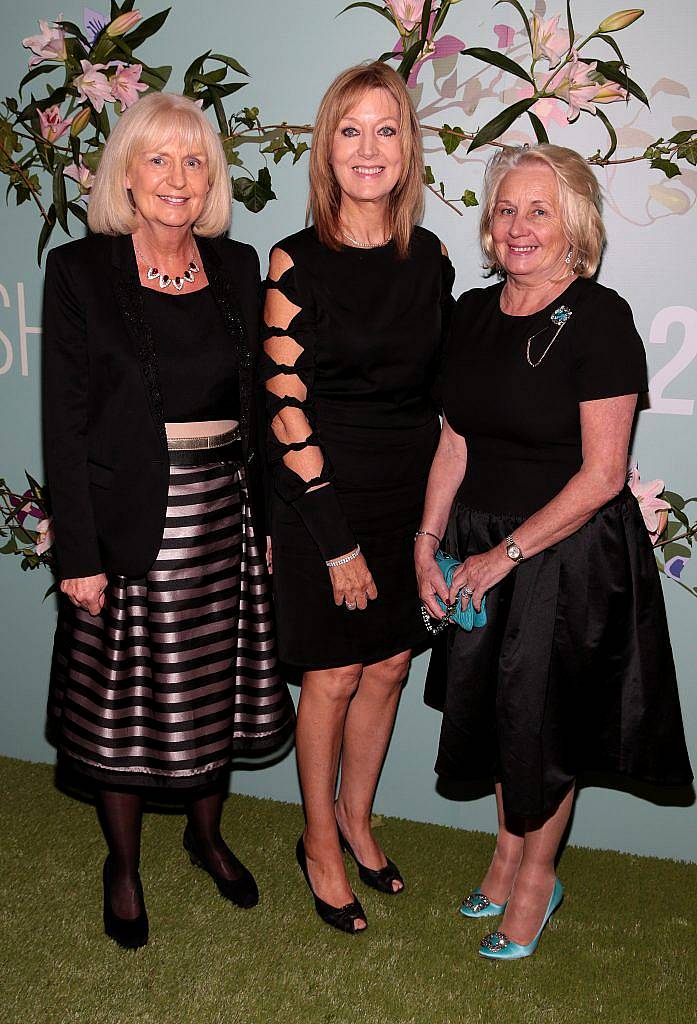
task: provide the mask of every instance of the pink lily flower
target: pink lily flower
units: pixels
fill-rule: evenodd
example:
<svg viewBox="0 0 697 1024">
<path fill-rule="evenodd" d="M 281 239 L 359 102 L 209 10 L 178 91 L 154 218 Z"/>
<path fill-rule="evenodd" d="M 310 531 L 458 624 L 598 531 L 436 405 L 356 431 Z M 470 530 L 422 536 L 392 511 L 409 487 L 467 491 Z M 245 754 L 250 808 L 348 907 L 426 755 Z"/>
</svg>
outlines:
<svg viewBox="0 0 697 1024">
<path fill-rule="evenodd" d="M 41 136 L 49 143 L 53 143 L 59 139 L 71 126 L 73 119 L 72 117 L 65 120 L 61 119 L 60 110 L 59 105 L 54 105 L 38 112 Z"/>
<path fill-rule="evenodd" d="M 494 32 L 497 36 L 499 49 L 508 49 L 513 43 L 515 36 L 515 31 L 513 27 L 503 24 L 498 24 L 494 26 Z"/>
<path fill-rule="evenodd" d="M 38 541 L 35 547 L 35 551 L 37 555 L 42 555 L 51 548 L 54 542 L 54 532 L 51 518 L 50 517 L 38 523 L 37 530 L 39 537 Z"/>
<path fill-rule="evenodd" d="M 534 113 L 539 117 L 545 127 L 549 127 L 550 124 L 554 122 L 565 127 L 568 123 L 565 110 L 560 100 L 554 97 L 539 99 L 530 109 Z M 532 85 L 527 83 L 517 88 L 515 94 L 517 100 L 527 99 L 533 96 L 534 90 Z"/>
<path fill-rule="evenodd" d="M 25 48 L 29 48 L 34 54 L 29 63 L 30 69 L 46 60 L 64 62 L 67 56 L 64 32 L 59 26 L 63 16 L 61 13 L 52 25 L 47 21 L 39 20 L 40 34 L 23 39 L 22 44 Z"/>
<path fill-rule="evenodd" d="M 445 35 L 438 38 L 434 41 L 431 36 L 435 16 L 432 15 L 429 27 L 427 40 L 419 57 L 412 67 L 407 84 L 409 88 L 415 88 L 421 68 L 426 62 L 440 58 L 455 55 L 467 46 L 463 40 L 451 35 Z M 393 48 L 395 55 L 400 55 L 403 51 L 403 41 L 401 37 Z M 395 59 L 401 59 L 396 56 Z"/>
<path fill-rule="evenodd" d="M 87 60 L 81 60 L 80 62 L 83 73 L 75 78 L 72 83 L 78 90 L 80 101 L 88 100 L 97 112 L 101 112 L 106 101 L 113 101 L 110 82 L 102 72 L 107 66 L 100 63 L 92 64 Z"/>
<path fill-rule="evenodd" d="M 401 33 L 402 28 L 408 33 L 421 23 L 425 0 L 387 0 L 387 4 L 391 9 Z"/>
<path fill-rule="evenodd" d="M 569 49 L 569 35 L 567 30 L 558 27 L 559 13 L 548 19 L 541 19 L 537 14 L 533 14 L 531 30 L 532 34 L 532 54 L 534 60 L 547 59 L 550 68 L 556 67 Z"/>
<path fill-rule="evenodd" d="M 93 184 L 95 176 L 84 163 L 81 157 L 79 166 L 73 163 L 66 167 L 64 171 L 65 176 L 77 182 L 79 186 L 81 195 L 89 192 Z"/>
<path fill-rule="evenodd" d="M 569 107 L 567 118 L 569 122 L 576 120 L 583 109 L 595 115 L 595 103 L 607 103 L 626 98 L 626 92 L 621 87 L 606 81 L 598 81 L 596 61 L 588 64 L 576 59 L 574 53 L 574 59 L 562 69 L 561 74 L 553 73 L 547 80 L 547 84 L 554 82 L 553 93 L 567 103 Z"/>
<path fill-rule="evenodd" d="M 659 479 L 646 483 L 642 483 L 640 476 L 638 464 L 630 468 L 627 481 L 629 488 L 637 499 L 645 524 L 653 545 L 657 543 L 667 524 L 669 511 L 671 507 L 668 502 L 658 497 L 665 489 L 665 482 Z"/>
<path fill-rule="evenodd" d="M 106 28 L 106 35 L 113 39 L 126 33 L 132 29 L 141 19 L 141 12 L 134 10 L 117 16 Z"/>
<path fill-rule="evenodd" d="M 139 92 L 147 91 L 148 85 L 140 81 L 140 76 L 142 72 L 142 64 L 127 65 L 122 62 L 112 62 L 112 66 L 117 66 L 117 70 L 111 79 L 111 95 L 114 101 L 120 103 L 120 113 L 137 101 Z"/>
</svg>

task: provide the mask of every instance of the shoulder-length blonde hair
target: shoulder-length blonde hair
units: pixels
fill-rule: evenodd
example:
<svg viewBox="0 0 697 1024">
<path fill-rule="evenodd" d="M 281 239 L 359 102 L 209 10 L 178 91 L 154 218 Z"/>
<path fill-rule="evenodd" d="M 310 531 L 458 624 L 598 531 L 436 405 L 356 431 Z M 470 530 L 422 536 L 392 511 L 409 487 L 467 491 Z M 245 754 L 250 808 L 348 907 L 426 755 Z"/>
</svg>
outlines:
<svg viewBox="0 0 697 1024">
<path fill-rule="evenodd" d="M 486 269 L 501 271 L 492 236 L 492 223 L 500 185 L 505 175 L 516 167 L 527 166 L 536 162 L 548 166 L 554 173 L 557 185 L 560 220 L 564 234 L 571 248 L 574 267 L 579 276 L 590 278 L 596 273 L 601 258 L 606 236 L 601 214 L 602 206 L 601 189 L 589 164 L 575 150 L 546 143 L 533 146 L 503 150 L 492 157 L 487 166 L 485 177 L 480 226 L 480 241 Z"/>
<path fill-rule="evenodd" d="M 210 186 L 203 209 L 193 228 L 195 233 L 202 236 L 215 237 L 226 232 L 231 222 L 231 190 L 226 160 L 220 139 L 203 112 L 192 100 L 181 95 L 153 92 L 140 99 L 123 113 L 106 142 L 92 188 L 88 209 L 88 223 L 91 231 L 111 235 L 131 234 L 136 228 L 136 210 L 130 193 L 126 186 L 127 171 L 137 153 L 146 149 L 155 150 L 176 138 L 193 151 L 202 151 L 206 154 Z"/>
<path fill-rule="evenodd" d="M 421 135 L 416 114 L 403 79 L 392 69 L 380 62 L 348 68 L 332 82 L 321 102 L 314 129 L 310 160 L 310 190 L 307 215 L 312 217 L 320 242 L 337 251 L 340 247 L 339 217 L 341 192 L 330 162 L 335 133 L 339 122 L 370 89 L 384 89 L 398 102 L 400 113 L 400 140 L 402 156 L 402 167 L 399 179 L 389 197 L 388 227 L 401 259 L 407 256 L 413 228 L 423 212 L 423 183 L 424 171 Z"/>
</svg>

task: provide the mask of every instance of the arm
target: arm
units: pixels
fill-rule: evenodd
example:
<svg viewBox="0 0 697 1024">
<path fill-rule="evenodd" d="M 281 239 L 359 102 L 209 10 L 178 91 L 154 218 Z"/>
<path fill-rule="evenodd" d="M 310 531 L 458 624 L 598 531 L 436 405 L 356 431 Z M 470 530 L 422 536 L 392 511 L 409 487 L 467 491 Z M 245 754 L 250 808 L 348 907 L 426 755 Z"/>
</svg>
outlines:
<svg viewBox="0 0 697 1024">
<path fill-rule="evenodd" d="M 86 326 L 77 291 L 65 264 L 53 253 L 49 253 L 46 268 L 43 325 L 43 413 L 45 462 L 50 491 L 62 591 L 76 604 L 96 615 L 101 608 L 106 578 L 103 574 L 87 474 L 88 388 L 88 364 Z"/>
<path fill-rule="evenodd" d="M 436 594 L 444 603 L 448 603 L 448 590 L 433 557 L 439 545 L 436 538 L 443 537 L 454 498 L 466 471 L 467 453 L 465 439 L 451 428 L 445 418 L 438 447 L 430 470 L 420 530 L 436 536 L 424 536 L 415 538 L 415 565 L 421 600 L 432 617 L 440 619 L 444 614 L 434 599 Z"/>
<path fill-rule="evenodd" d="M 582 467 L 554 498 L 524 522 L 515 532 L 515 539 L 527 559 L 576 532 L 608 501 L 618 494 L 625 483 L 629 441 L 637 397 L 636 393 L 623 396 L 580 402 L 580 411 L 583 457 Z M 489 551 L 467 559 L 454 575 L 449 600 L 454 600 L 459 589 L 466 585 L 474 591 L 472 598 L 475 608 L 479 609 L 485 593 L 515 568 L 515 563 L 506 555 L 505 544 L 501 542 Z"/>
<path fill-rule="evenodd" d="M 264 319 L 265 326 L 263 351 L 264 361 L 262 376 L 266 390 L 269 425 L 269 456 L 276 490 L 300 515 L 326 562 L 357 551 L 356 540 L 344 515 L 332 483 L 331 468 L 315 431 L 312 410 L 312 389 L 314 381 L 313 331 L 296 284 L 293 260 L 282 250 L 276 247 L 271 255 Z M 377 591 L 363 556 L 359 555 L 347 564 L 329 569 L 336 605 L 346 603 L 348 607 L 365 608 L 367 600 L 377 597 Z"/>
</svg>

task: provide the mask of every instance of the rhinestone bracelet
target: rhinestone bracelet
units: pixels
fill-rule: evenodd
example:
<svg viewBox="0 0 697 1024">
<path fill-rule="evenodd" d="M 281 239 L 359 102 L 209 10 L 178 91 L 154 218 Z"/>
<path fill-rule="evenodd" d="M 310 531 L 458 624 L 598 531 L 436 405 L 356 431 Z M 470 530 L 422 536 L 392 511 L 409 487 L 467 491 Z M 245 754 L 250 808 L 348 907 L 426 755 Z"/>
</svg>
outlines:
<svg viewBox="0 0 697 1024">
<path fill-rule="evenodd" d="M 358 558 L 361 552 L 360 545 L 358 545 L 354 551 L 344 556 L 326 561 L 325 563 L 327 567 L 332 568 L 344 565 Z"/>
</svg>

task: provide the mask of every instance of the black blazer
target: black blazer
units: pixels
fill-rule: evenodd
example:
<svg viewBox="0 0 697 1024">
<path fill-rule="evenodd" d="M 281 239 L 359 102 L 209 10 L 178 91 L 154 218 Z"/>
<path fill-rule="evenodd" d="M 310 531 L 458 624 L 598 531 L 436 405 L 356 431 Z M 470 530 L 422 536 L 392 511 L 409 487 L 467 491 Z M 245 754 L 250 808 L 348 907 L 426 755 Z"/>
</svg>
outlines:
<svg viewBox="0 0 697 1024">
<path fill-rule="evenodd" d="M 152 334 L 144 316 L 142 292 L 131 237 L 92 235 L 51 250 L 46 263 L 43 326 L 43 399 L 45 464 L 51 497 L 60 578 L 84 577 L 103 571 L 133 577 L 143 576 L 156 559 L 163 533 L 168 488 L 169 466 L 158 367 Z M 262 504 L 254 492 L 258 489 L 257 417 L 253 378 L 258 343 L 260 280 L 258 256 L 252 247 L 226 238 L 196 239 L 209 283 L 230 335 L 230 343 L 237 347 L 240 383 L 240 426 L 252 508 L 258 513 Z"/>
</svg>

